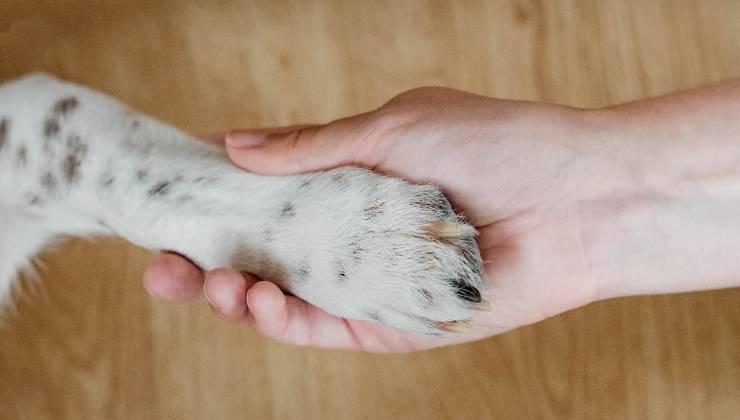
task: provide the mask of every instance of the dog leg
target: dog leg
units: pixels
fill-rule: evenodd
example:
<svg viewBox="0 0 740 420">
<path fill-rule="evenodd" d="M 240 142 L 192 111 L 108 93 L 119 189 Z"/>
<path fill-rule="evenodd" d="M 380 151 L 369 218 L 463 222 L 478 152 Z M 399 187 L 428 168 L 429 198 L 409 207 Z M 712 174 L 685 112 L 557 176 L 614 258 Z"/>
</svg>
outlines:
<svg viewBox="0 0 740 420">
<path fill-rule="evenodd" d="M 444 195 L 433 186 L 411 184 L 360 169 L 346 168 L 298 176 L 269 177 L 250 174 L 231 165 L 220 147 L 204 144 L 181 132 L 131 110 L 111 98 L 82 87 L 36 75 L 0 86 L 0 121 L 5 121 L 4 147 L 0 150 L 0 203 L 38 215 L 38 226 L 49 226 L 49 235 L 117 234 L 145 248 L 174 250 L 187 256 L 205 269 L 228 266 L 255 274 L 336 315 L 377 321 L 407 330 L 431 333 L 462 329 L 474 310 L 483 307 L 479 290 L 483 285 L 481 262 L 472 227 L 460 222 Z M 23 169 L 19 170 L 18 154 L 25 153 Z"/>
</svg>

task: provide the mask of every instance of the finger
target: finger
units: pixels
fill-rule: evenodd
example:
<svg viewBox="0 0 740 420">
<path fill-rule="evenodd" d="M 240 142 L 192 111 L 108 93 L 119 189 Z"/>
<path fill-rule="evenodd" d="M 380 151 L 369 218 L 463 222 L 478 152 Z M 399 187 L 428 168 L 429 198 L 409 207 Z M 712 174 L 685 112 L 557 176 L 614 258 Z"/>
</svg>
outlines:
<svg viewBox="0 0 740 420">
<path fill-rule="evenodd" d="M 247 300 L 250 314 L 249 318 L 253 327 L 260 334 L 287 344 L 328 348 L 352 349 L 379 352 L 389 350 L 382 336 L 391 341 L 402 340 L 403 333 L 374 323 L 363 321 L 350 321 L 330 314 L 296 297 L 284 295 L 278 287 L 271 283 L 262 281 L 258 283 L 247 292 Z"/>
<path fill-rule="evenodd" d="M 239 273 L 231 269 L 224 268 L 213 270 L 205 273 L 205 282 L 203 286 L 204 294 L 215 313 L 222 318 L 229 320 L 235 320 L 244 319 L 247 313 L 246 296 L 250 284 L 256 281 L 252 276 Z"/>
<path fill-rule="evenodd" d="M 225 142 L 226 133 L 220 132 L 218 133 L 214 133 L 202 135 L 198 135 L 200 136 L 196 137 L 205 142 L 214 144 L 219 145 L 223 145 Z"/>
<path fill-rule="evenodd" d="M 361 341 L 362 338 L 371 338 L 372 334 L 367 334 L 363 331 L 355 331 L 356 321 L 351 322 L 346 319 L 332 315 L 300 299 L 293 297 L 287 297 L 285 308 L 285 325 L 281 336 L 272 337 L 288 344 L 326 348 L 357 349 L 364 349 L 365 347 Z"/>
<path fill-rule="evenodd" d="M 313 171 L 348 165 L 352 165 L 373 168 L 383 154 L 380 146 L 385 136 L 369 136 L 369 113 L 331 122 L 330 124 L 305 126 L 286 131 L 268 131 L 252 130 L 232 132 L 226 141 L 227 151 L 234 163 L 250 171 L 270 175 L 281 175 Z"/>
<path fill-rule="evenodd" d="M 196 300 L 202 298 L 202 293 L 204 277 L 200 269 L 184 257 L 171 253 L 165 253 L 155 256 L 145 271 L 143 280 L 145 288 L 152 296 L 167 300 L 182 301 Z"/>
<path fill-rule="evenodd" d="M 278 287 L 270 282 L 260 281 L 248 290 L 246 298 L 253 327 L 260 334 L 279 339 L 282 335 L 287 324 L 286 297 Z"/>
</svg>

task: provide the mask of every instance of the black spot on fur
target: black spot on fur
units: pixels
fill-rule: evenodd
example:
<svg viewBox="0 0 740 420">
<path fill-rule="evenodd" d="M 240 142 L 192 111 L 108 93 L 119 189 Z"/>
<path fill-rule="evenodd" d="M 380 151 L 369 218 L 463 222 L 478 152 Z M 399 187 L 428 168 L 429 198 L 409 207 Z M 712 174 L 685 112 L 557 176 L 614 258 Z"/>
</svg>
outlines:
<svg viewBox="0 0 740 420">
<path fill-rule="evenodd" d="M 140 170 L 137 170 L 135 175 L 137 180 L 140 181 L 144 181 L 147 179 L 148 175 L 148 171 L 147 171 L 143 169 L 138 169 Z"/>
<path fill-rule="evenodd" d="M 70 154 L 65 159 L 63 163 L 63 169 L 65 178 L 67 182 L 71 183 L 75 182 L 79 179 L 79 175 L 78 171 L 81 163 L 78 157 L 74 155 Z"/>
<path fill-rule="evenodd" d="M 338 282 L 342 283 L 346 282 L 348 278 L 347 277 L 346 271 L 344 266 L 341 262 L 337 262 L 336 266 L 337 272 L 337 278 Z"/>
<path fill-rule="evenodd" d="M 367 317 L 372 320 L 376 322 L 382 323 L 384 321 L 383 320 L 379 312 L 375 311 L 368 311 L 367 313 Z"/>
<path fill-rule="evenodd" d="M 56 188 L 58 182 L 56 178 L 52 173 L 48 172 L 47 172 L 42 175 L 41 180 L 41 186 L 48 192 L 53 192 Z"/>
<path fill-rule="evenodd" d="M 292 217 L 296 215 L 294 204 L 290 202 L 285 202 L 287 203 L 284 203 L 281 209 L 281 213 L 280 214 L 282 218 Z"/>
<path fill-rule="evenodd" d="M 340 189 L 344 189 L 348 187 L 349 185 L 349 181 L 344 173 L 335 173 L 331 178 L 334 182 L 339 188 Z"/>
<path fill-rule="evenodd" d="M 426 302 L 431 303 L 435 300 L 434 299 L 432 292 L 430 290 L 422 288 L 420 291 Z"/>
<path fill-rule="evenodd" d="M 352 258 L 355 263 L 360 263 L 362 260 L 362 255 L 365 250 L 361 245 L 359 240 L 352 240 L 348 245 L 350 252 Z"/>
<path fill-rule="evenodd" d="M 59 100 L 55 103 L 52 109 L 53 114 L 60 116 L 65 116 L 69 114 L 75 110 L 79 106 L 79 102 L 77 98 L 73 97 L 67 97 Z"/>
<path fill-rule="evenodd" d="M 61 129 L 60 125 L 57 119 L 49 118 L 44 121 L 43 134 L 46 139 L 51 139 L 57 137 Z"/>
<path fill-rule="evenodd" d="M 42 201 L 40 197 L 39 196 L 34 194 L 29 199 L 28 204 L 32 206 L 36 206 L 40 205 Z"/>
<path fill-rule="evenodd" d="M 193 184 L 204 184 L 209 185 L 215 183 L 219 181 L 219 177 L 213 177 L 215 176 L 207 177 L 200 176 L 195 178 L 192 181 Z"/>
<path fill-rule="evenodd" d="M 96 219 L 97 224 L 107 230 L 111 232 L 113 232 L 114 231 L 110 225 L 101 219 Z"/>
<path fill-rule="evenodd" d="M 176 199 L 179 204 L 184 204 L 192 201 L 194 197 L 192 195 L 188 194 L 182 194 L 184 195 L 179 195 Z"/>
<path fill-rule="evenodd" d="M 261 240 L 264 242 L 269 242 L 273 241 L 274 237 L 274 233 L 272 229 L 268 227 L 262 230 L 261 235 Z"/>
<path fill-rule="evenodd" d="M 440 218 L 445 218 L 454 214 L 448 200 L 441 192 L 439 192 L 432 194 L 426 194 L 418 198 L 418 199 L 411 204 L 427 211 L 434 216 Z"/>
<path fill-rule="evenodd" d="M 294 271 L 295 275 L 299 281 L 303 281 L 307 280 L 310 274 L 310 267 L 308 263 L 304 262 Z"/>
<path fill-rule="evenodd" d="M 380 201 L 376 201 L 364 209 L 364 215 L 367 220 L 372 220 L 377 218 L 383 214 L 385 210 L 385 202 Z"/>
<path fill-rule="evenodd" d="M 115 182 L 116 178 L 112 175 L 110 174 L 106 174 L 105 176 L 100 179 L 100 185 L 105 188 L 109 188 L 112 187 Z"/>
<path fill-rule="evenodd" d="M 312 182 L 310 179 L 309 179 L 302 181 L 303 182 L 299 185 L 299 189 L 304 189 L 310 186 Z"/>
<path fill-rule="evenodd" d="M 8 141 L 8 136 L 10 125 L 10 123 L 8 119 L 4 118 L 0 120 L 0 151 L 4 148 Z"/>
<path fill-rule="evenodd" d="M 148 192 L 150 197 L 159 196 L 164 196 L 168 194 L 170 189 L 171 185 L 169 181 L 161 181 L 153 186 Z"/>
<path fill-rule="evenodd" d="M 27 149 L 25 145 L 23 145 L 18 148 L 16 155 L 17 161 L 18 166 L 24 167 L 27 165 L 28 159 L 28 154 Z"/>
<path fill-rule="evenodd" d="M 79 180 L 80 176 L 80 168 L 83 159 L 87 153 L 87 145 L 84 144 L 79 136 L 73 135 L 68 137 L 66 144 L 66 156 L 62 164 L 62 168 L 65 179 L 68 183 L 73 183 Z"/>
<path fill-rule="evenodd" d="M 78 100 L 73 97 L 67 97 L 59 100 L 52 106 L 50 116 L 44 120 L 42 129 L 43 135 L 47 140 L 50 140 L 57 137 L 60 133 L 61 129 L 61 119 L 72 113 L 77 108 L 79 104 Z"/>
</svg>

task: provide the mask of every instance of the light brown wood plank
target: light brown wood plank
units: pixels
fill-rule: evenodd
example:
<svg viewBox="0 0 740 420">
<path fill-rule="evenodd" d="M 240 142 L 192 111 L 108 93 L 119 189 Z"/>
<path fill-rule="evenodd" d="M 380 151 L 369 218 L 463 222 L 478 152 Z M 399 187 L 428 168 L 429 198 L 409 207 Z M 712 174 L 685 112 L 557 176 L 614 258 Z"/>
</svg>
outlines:
<svg viewBox="0 0 740 420">
<path fill-rule="evenodd" d="M 186 306 L 149 300 L 139 281 L 149 254 L 115 239 L 93 243 L 76 240 L 44 256 L 43 286 L 26 285 L 28 297 L 18 303 L 18 314 L 0 334 L 0 419 L 472 419 L 733 419 L 740 411 L 740 290 L 601 302 L 547 321 L 481 342 L 412 355 L 383 356 L 294 348 L 263 340 L 243 328 L 217 320 L 204 305 Z M 110 92 L 142 110 L 197 134 L 234 127 L 324 121 L 377 107 L 402 90 L 422 85 L 447 85 L 487 95 L 589 106 L 607 105 L 740 76 L 740 2 L 732 0 L 526 1 L 127 1 L 4 1 L 0 5 L 0 81 L 40 69 Z"/>
</svg>

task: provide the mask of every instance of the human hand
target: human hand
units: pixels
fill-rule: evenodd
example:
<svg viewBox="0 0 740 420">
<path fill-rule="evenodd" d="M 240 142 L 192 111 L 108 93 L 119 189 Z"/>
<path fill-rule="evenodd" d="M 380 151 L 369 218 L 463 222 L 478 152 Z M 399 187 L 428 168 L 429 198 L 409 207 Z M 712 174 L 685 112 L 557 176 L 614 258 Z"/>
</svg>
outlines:
<svg viewBox="0 0 740 420">
<path fill-rule="evenodd" d="M 594 283 L 584 255 L 578 206 L 582 198 L 599 190 L 600 179 L 588 173 L 585 140 L 591 138 L 589 112 L 560 106 L 492 99 L 443 88 L 421 88 L 400 95 L 375 111 L 321 125 L 232 132 L 225 141 L 230 158 L 238 165 L 257 174 L 284 175 L 353 164 L 414 182 L 437 184 L 479 232 L 478 240 L 491 288 L 485 293 L 493 309 L 477 318 L 471 334 L 454 334 L 441 338 L 409 334 L 369 322 L 338 319 L 292 296 L 285 296 L 275 285 L 226 269 L 203 273 L 184 259 L 169 253 L 155 258 L 144 278 L 150 293 L 176 301 L 199 297 L 202 289 L 223 318 L 247 321 L 261 334 L 292 344 L 360 349 L 371 351 L 408 351 L 473 340 L 510 330 L 589 303 L 594 299 Z"/>
</svg>

